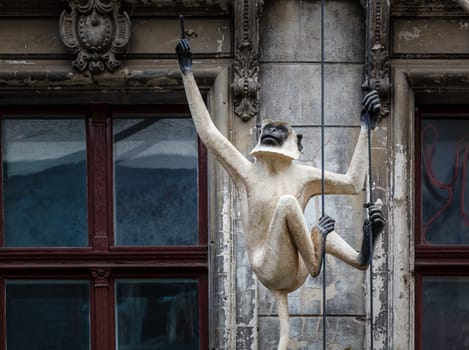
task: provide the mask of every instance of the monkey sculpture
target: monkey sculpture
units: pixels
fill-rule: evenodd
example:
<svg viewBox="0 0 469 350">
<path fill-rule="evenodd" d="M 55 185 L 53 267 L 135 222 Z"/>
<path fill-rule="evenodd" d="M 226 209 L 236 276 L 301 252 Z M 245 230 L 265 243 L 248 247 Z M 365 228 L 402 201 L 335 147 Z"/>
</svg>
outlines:
<svg viewBox="0 0 469 350">
<path fill-rule="evenodd" d="M 362 248 L 359 253 L 346 243 L 334 230 L 334 220 L 328 216 L 320 218 L 318 225 L 309 231 L 303 212 L 307 203 L 311 197 L 322 193 L 322 173 L 320 169 L 292 162 L 300 156 L 301 148 L 301 136 L 296 134 L 287 122 L 266 120 L 262 124 L 262 130 L 258 143 L 250 154 L 257 160 L 252 162 L 242 155 L 224 135 L 214 125 L 199 91 L 192 72 L 192 61 L 189 43 L 185 36 L 181 18 L 181 38 L 176 47 L 177 54 L 188 103 L 195 125 L 201 140 L 226 170 L 232 179 L 239 193 L 241 216 L 249 260 L 253 270 L 261 283 L 273 293 L 277 304 L 280 322 L 280 337 L 278 350 L 286 350 L 289 339 L 289 320 L 287 294 L 302 286 L 309 274 L 314 277 L 319 274 L 324 250 L 358 269 L 366 269 L 370 259 L 370 232 L 373 233 L 373 243 L 384 227 L 385 222 L 379 208 L 373 205 L 369 209 L 369 219 L 365 221 Z M 325 171 L 324 176 L 324 190 L 326 194 L 356 194 L 362 191 L 367 169 L 367 152 L 368 128 L 373 128 L 377 118 L 376 110 L 380 107 L 377 92 L 373 91 L 364 97 L 364 108 L 373 118 L 362 118 L 361 129 L 352 159 L 347 174 L 339 174 Z"/>
</svg>

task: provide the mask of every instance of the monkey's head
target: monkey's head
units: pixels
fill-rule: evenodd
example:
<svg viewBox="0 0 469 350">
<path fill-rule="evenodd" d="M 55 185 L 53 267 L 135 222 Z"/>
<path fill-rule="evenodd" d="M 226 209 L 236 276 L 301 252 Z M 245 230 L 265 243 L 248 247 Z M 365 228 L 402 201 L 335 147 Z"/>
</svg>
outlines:
<svg viewBox="0 0 469 350">
<path fill-rule="evenodd" d="M 262 121 L 261 132 L 258 143 L 250 153 L 257 158 L 267 154 L 273 154 L 288 158 L 292 160 L 298 159 L 303 149 L 301 142 L 302 138 L 302 135 L 296 134 L 287 121 L 275 121 L 268 119 Z"/>
</svg>

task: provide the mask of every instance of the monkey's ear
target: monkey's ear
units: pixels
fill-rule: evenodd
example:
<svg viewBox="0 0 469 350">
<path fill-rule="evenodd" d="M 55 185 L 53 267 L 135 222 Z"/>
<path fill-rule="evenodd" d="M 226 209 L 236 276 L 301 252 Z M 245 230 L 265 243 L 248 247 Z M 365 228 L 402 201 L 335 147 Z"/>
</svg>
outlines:
<svg viewBox="0 0 469 350">
<path fill-rule="evenodd" d="M 297 141 L 298 149 L 301 153 L 302 152 L 304 147 L 303 147 L 302 143 L 303 135 L 301 134 L 297 134 Z"/>
</svg>

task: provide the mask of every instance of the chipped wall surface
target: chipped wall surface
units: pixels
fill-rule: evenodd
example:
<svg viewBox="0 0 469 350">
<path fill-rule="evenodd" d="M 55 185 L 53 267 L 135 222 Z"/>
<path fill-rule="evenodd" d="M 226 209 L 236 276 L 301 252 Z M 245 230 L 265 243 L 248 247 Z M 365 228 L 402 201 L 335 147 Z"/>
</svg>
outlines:
<svg viewBox="0 0 469 350">
<path fill-rule="evenodd" d="M 64 48 L 58 30 L 57 18 L 34 18 L 26 21 L 20 18 L 1 18 L 0 23 L 0 55 L 6 55 L 26 57 L 30 55 L 46 57 L 52 55 L 64 55 Z M 179 25 L 177 16 L 171 19 L 138 16 L 132 18 L 132 39 L 126 57 L 131 58 L 140 55 L 173 55 L 175 43 L 179 33 Z M 232 48 L 232 31 L 230 19 L 224 18 L 216 18 L 194 19 L 189 18 L 185 22 L 185 30 L 198 38 L 192 41 L 194 55 L 202 54 L 216 56 L 230 56 Z"/>
<path fill-rule="evenodd" d="M 414 279 L 416 270 L 415 263 L 414 242 L 416 222 L 415 191 L 416 184 L 414 179 L 416 163 L 415 112 L 419 105 L 450 105 L 467 104 L 469 68 L 467 58 L 469 53 L 468 40 L 468 14 L 463 11 L 457 1 L 422 1 L 418 0 L 404 1 L 394 1 L 391 39 L 392 37 L 392 111 L 390 116 L 388 169 L 389 179 L 389 213 L 388 220 L 389 234 L 388 238 L 389 292 L 387 303 L 389 331 L 389 348 L 400 350 L 417 349 L 416 336 L 416 287 Z"/>
<path fill-rule="evenodd" d="M 393 50 L 395 54 L 442 54 L 446 53 L 457 54 L 463 54 L 469 52 L 469 20 L 462 18 L 460 19 L 396 19 L 394 23 Z"/>
</svg>

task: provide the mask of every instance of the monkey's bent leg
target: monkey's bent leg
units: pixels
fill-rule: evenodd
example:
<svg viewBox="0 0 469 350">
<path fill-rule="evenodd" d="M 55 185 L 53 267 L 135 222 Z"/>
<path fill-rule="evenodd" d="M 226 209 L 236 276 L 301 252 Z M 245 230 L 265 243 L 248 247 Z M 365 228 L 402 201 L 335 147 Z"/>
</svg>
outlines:
<svg viewBox="0 0 469 350">
<path fill-rule="evenodd" d="M 287 350 L 289 339 L 289 323 L 288 300 L 288 295 L 286 292 L 276 291 L 272 291 L 275 298 L 278 310 L 278 316 L 280 323 L 280 335 L 279 339 L 278 350 Z"/>
<path fill-rule="evenodd" d="M 322 251 L 322 239 L 318 239 L 314 229 L 311 236 L 302 210 L 296 198 L 291 195 L 285 195 L 280 197 L 271 222 L 270 229 L 270 234 L 285 230 L 285 224 L 287 232 L 294 245 L 300 254 L 304 262 L 306 267 L 311 275 L 316 276 L 319 272 L 321 263 L 320 259 Z M 283 243 L 278 240 L 269 243 L 280 246 L 278 251 L 282 250 L 281 246 Z"/>
<path fill-rule="evenodd" d="M 325 246 L 326 252 L 334 256 L 352 266 L 358 269 L 362 270 L 366 269 L 368 265 L 363 263 L 362 259 L 361 254 L 354 249 L 339 235 L 334 231 L 329 233 L 327 237 Z"/>
</svg>

